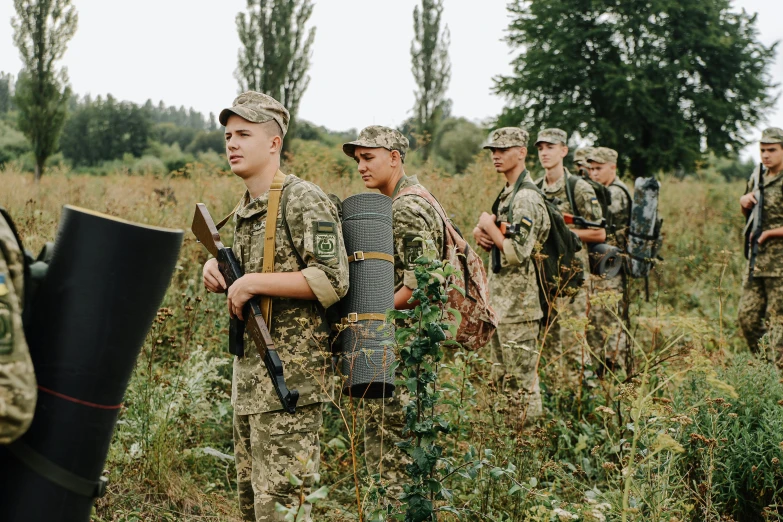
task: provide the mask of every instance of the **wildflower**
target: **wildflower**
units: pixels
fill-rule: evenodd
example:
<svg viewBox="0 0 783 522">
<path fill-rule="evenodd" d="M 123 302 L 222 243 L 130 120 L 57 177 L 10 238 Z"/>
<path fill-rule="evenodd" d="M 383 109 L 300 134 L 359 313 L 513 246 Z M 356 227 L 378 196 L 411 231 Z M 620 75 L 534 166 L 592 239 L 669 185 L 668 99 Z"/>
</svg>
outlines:
<svg viewBox="0 0 783 522">
<path fill-rule="evenodd" d="M 780 462 L 778 458 L 773 458 L 771 461 L 774 466 L 775 466 L 779 465 L 779 461 Z"/>
<path fill-rule="evenodd" d="M 614 463 L 610 462 L 604 462 L 602 465 L 603 469 L 605 469 L 607 471 L 615 471 L 617 467 L 616 466 Z"/>
<path fill-rule="evenodd" d="M 751 467 L 752 474 L 753 473 L 755 473 L 758 469 L 758 467 L 754 465 L 754 466 Z"/>
<path fill-rule="evenodd" d="M 608 407 L 601 405 L 603 406 L 600 406 L 596 407 L 595 411 L 599 413 L 601 413 L 609 415 L 615 415 L 616 413 L 615 411 Z"/>
<path fill-rule="evenodd" d="M 578 520 L 579 516 L 575 514 L 571 513 L 560 508 L 556 508 L 552 511 L 557 517 L 561 521 Z"/>
</svg>

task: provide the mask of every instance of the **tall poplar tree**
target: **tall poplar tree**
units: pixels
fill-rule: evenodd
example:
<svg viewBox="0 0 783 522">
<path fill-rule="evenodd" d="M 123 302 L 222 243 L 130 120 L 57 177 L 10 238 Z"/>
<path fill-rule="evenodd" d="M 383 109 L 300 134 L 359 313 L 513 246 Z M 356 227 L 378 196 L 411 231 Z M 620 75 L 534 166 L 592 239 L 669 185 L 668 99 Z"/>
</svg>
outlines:
<svg viewBox="0 0 783 522">
<path fill-rule="evenodd" d="M 312 13 L 313 5 L 311 0 L 247 0 L 247 13 L 240 12 L 235 19 L 242 47 L 238 55 L 238 66 L 235 72 L 241 91 L 252 90 L 268 94 L 282 103 L 290 112 L 289 134 L 292 133 L 300 101 L 311 79 L 308 74 L 315 32 L 314 27 L 307 30 L 305 26 Z"/>
<path fill-rule="evenodd" d="M 592 138 L 599 144 L 617 149 L 621 155 L 620 170 L 630 169 L 634 176 L 645 176 L 661 169 L 691 169 L 710 149 L 720 155 L 735 153 L 746 144 L 746 135 L 760 120 L 771 103 L 769 66 L 776 46 L 766 47 L 759 42 L 755 16 L 733 10 L 729 0 L 692 0 L 685 2 L 667 0 L 564 0 L 544 2 L 516 0 L 508 6 L 512 17 L 507 40 L 520 53 L 513 61 L 513 75 L 497 77 L 494 91 L 506 97 L 508 104 L 499 118 L 499 125 L 523 125 L 532 131 L 554 126 Z"/>
<path fill-rule="evenodd" d="M 439 125 L 443 118 L 449 114 L 450 102 L 445 96 L 451 76 L 451 66 L 448 54 L 448 49 L 450 42 L 450 34 L 447 25 L 441 30 L 442 15 L 444 7 L 443 0 L 422 0 L 421 6 L 417 5 L 414 9 L 413 16 L 414 36 L 411 46 L 412 72 L 418 88 L 415 94 L 414 117 L 417 133 L 427 144 L 421 149 L 422 157 L 426 160 L 432 151 L 432 143 L 437 134 Z"/>
<path fill-rule="evenodd" d="M 67 44 L 76 31 L 78 16 L 70 0 L 14 0 L 16 15 L 11 21 L 14 32 L 14 41 L 20 52 L 24 68 L 19 76 L 14 101 L 19 113 L 18 122 L 19 128 L 29 140 L 32 145 L 36 163 L 35 178 L 38 182 L 43 174 L 46 159 L 56 151 L 59 139 L 67 114 L 67 106 L 71 93 L 65 69 L 58 69 L 56 63 L 64 55 Z"/>
</svg>

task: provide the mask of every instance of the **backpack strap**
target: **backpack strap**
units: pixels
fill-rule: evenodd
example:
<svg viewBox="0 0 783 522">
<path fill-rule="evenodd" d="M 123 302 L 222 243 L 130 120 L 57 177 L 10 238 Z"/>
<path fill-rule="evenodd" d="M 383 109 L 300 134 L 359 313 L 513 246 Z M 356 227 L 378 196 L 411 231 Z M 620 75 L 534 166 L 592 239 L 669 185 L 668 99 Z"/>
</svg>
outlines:
<svg viewBox="0 0 783 522">
<path fill-rule="evenodd" d="M 629 208 L 628 226 L 630 231 L 630 224 L 631 224 L 633 200 L 628 189 L 624 185 L 619 183 L 615 183 L 616 181 L 611 184 L 617 187 L 624 193 L 628 200 Z"/>
<path fill-rule="evenodd" d="M 285 175 L 279 169 L 275 175 L 271 186 L 269 190 L 269 197 L 265 227 L 264 250 L 264 254 L 262 262 L 262 273 L 274 273 L 276 227 L 277 217 L 280 206 L 283 185 L 285 181 Z M 272 298 L 269 296 L 262 296 L 260 302 L 262 313 L 267 325 L 271 327 L 272 303 Z"/>
<path fill-rule="evenodd" d="M 287 238 L 290 244 L 293 246 L 294 242 L 286 216 L 287 212 L 287 205 L 290 194 L 290 188 L 303 180 L 295 178 L 282 190 L 282 195 L 280 205 L 282 218 Z M 306 264 L 297 249 L 293 247 L 293 251 L 300 267 L 302 269 L 306 268 Z"/>
<path fill-rule="evenodd" d="M 565 178 L 566 176 L 565 183 L 566 194 L 574 216 L 581 216 L 575 202 L 574 194 L 579 178 L 571 175 L 566 171 L 564 174 Z"/>
</svg>

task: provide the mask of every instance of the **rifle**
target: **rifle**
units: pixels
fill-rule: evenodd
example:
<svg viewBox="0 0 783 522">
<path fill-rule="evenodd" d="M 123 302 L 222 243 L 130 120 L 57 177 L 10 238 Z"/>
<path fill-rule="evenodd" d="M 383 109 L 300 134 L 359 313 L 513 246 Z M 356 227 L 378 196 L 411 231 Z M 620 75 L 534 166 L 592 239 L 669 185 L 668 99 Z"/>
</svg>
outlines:
<svg viewBox="0 0 783 522">
<path fill-rule="evenodd" d="M 759 248 L 758 240 L 763 231 L 762 228 L 762 220 L 764 196 L 764 166 L 760 163 L 758 176 L 756 185 L 758 189 L 756 197 L 757 202 L 749 216 L 748 223 L 746 231 L 745 255 L 749 260 L 749 270 L 748 281 L 752 283 L 755 263 Z"/>
<path fill-rule="evenodd" d="M 504 237 L 508 238 L 516 236 L 520 230 L 520 225 L 506 222 L 495 222 L 496 225 L 504 236 Z M 501 269 L 501 264 L 500 249 L 495 245 L 493 245 L 490 254 L 493 273 L 499 273 Z"/>
<path fill-rule="evenodd" d="M 231 319 L 229 335 L 229 352 L 239 357 L 244 357 L 244 332 L 246 327 L 264 362 L 282 406 L 289 413 L 294 413 L 299 396 L 298 390 L 288 390 L 284 376 L 283 365 L 275 349 L 268 327 L 263 318 L 260 303 L 260 298 L 256 296 L 248 301 L 243 310 L 243 316 L 247 318 L 244 322 L 235 317 Z M 238 279 L 245 275 L 232 250 L 222 244 L 218 231 L 204 203 L 197 203 L 191 229 L 196 237 L 218 261 L 220 271 L 229 287 Z"/>
<path fill-rule="evenodd" d="M 600 222 L 592 222 L 587 220 L 582 217 L 571 215 L 573 214 L 564 213 L 563 216 L 565 223 L 575 225 L 581 228 L 593 227 L 602 228 L 606 228 L 607 223 L 605 218 L 602 218 Z"/>
</svg>

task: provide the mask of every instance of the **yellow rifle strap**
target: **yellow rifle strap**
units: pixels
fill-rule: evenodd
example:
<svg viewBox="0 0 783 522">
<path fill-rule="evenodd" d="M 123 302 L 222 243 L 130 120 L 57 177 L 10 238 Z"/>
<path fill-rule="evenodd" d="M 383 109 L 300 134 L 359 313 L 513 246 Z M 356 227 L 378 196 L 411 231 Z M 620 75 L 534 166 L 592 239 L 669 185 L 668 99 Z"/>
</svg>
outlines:
<svg viewBox="0 0 783 522">
<path fill-rule="evenodd" d="M 274 272 L 276 226 L 283 186 L 285 179 L 285 175 L 279 169 L 275 175 L 271 186 L 269 190 L 269 196 L 265 229 L 264 248 L 264 254 L 262 264 L 262 273 L 270 273 Z M 269 330 L 271 331 L 272 298 L 268 296 L 264 296 L 260 299 L 262 314 Z"/>
</svg>

